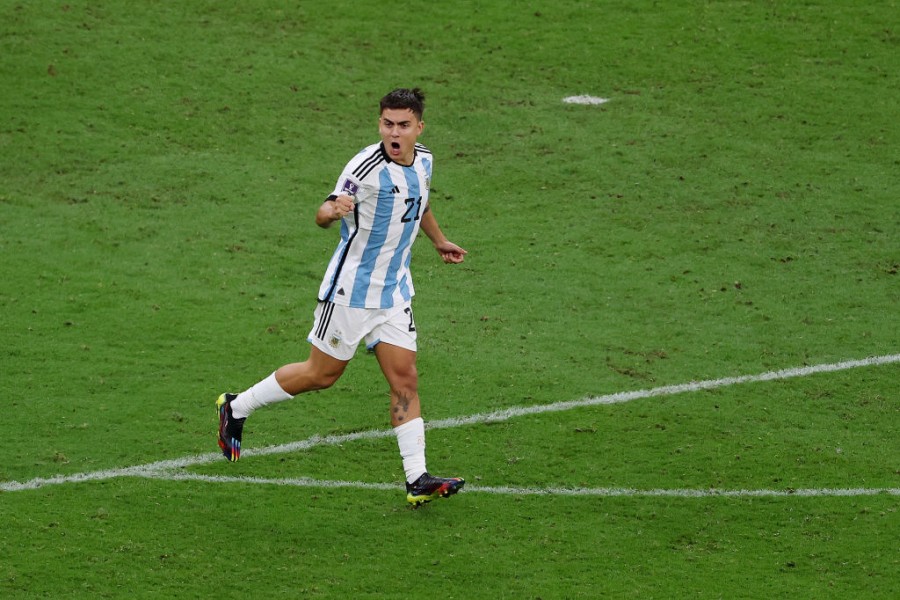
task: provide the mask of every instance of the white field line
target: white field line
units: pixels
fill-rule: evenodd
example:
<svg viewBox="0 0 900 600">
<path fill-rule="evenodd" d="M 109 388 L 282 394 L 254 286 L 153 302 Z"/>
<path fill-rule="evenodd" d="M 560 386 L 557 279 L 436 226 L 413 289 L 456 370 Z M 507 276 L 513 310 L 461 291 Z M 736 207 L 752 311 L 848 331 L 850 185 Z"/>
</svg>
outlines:
<svg viewBox="0 0 900 600">
<path fill-rule="evenodd" d="M 585 105 L 596 105 L 603 104 L 609 101 L 609 98 L 606 98 L 589 95 L 578 95 L 576 96 L 570 96 L 562 99 L 563 103 Z"/>
<path fill-rule="evenodd" d="M 721 388 L 746 383 L 773 381 L 872 366 L 876 366 L 900 362 L 900 353 L 853 360 L 766 372 L 758 374 L 702 381 L 585 398 L 581 400 L 514 408 L 428 422 L 427 429 L 453 428 L 468 425 L 501 422 L 515 417 L 563 411 L 584 407 L 621 403 L 642 399 Z M 222 460 L 220 453 L 204 453 L 171 460 L 159 461 L 137 466 L 46 478 L 37 478 L 24 482 L 10 481 L 0 483 L 0 491 L 17 491 L 35 489 L 48 485 L 94 481 L 131 476 L 173 479 L 194 477 L 176 471 L 189 467 Z M 297 442 L 242 451 L 243 458 L 290 453 L 327 445 L 337 445 L 364 439 L 375 439 L 394 436 L 393 431 L 389 429 L 366 431 L 322 437 L 317 435 Z M 894 493 L 890 490 L 861 490 L 868 493 Z M 471 491 L 489 489 L 470 486 Z M 228 478 L 214 478 L 215 481 L 228 481 Z M 683 495 L 689 496 L 696 492 L 688 490 Z M 727 495 L 726 491 L 720 491 L 714 495 Z M 290 481 L 312 481 L 304 478 Z M 364 486 L 358 482 L 346 485 Z M 572 493 L 559 490 L 555 493 Z M 505 488 L 489 488 L 497 491 Z M 648 490 L 640 493 L 648 496 Z M 784 495 L 799 495 L 795 492 Z"/>
<path fill-rule="evenodd" d="M 698 498 L 721 497 L 841 497 L 883 495 L 900 495 L 900 488 L 847 488 L 791 489 L 724 490 L 720 489 L 654 489 L 642 490 L 631 488 L 543 488 L 467 485 L 461 492 L 473 492 L 499 495 L 536 496 L 556 495 L 564 496 L 623 497 L 677 497 Z M 172 472 L 155 471 L 142 473 L 142 477 L 179 481 L 197 481 L 215 483 L 231 483 L 325 489 L 346 488 L 385 491 L 395 491 L 402 486 L 395 483 L 381 483 L 335 480 L 320 480 L 309 478 L 266 478 L 246 476 L 223 476 L 207 475 L 185 472 Z"/>
</svg>

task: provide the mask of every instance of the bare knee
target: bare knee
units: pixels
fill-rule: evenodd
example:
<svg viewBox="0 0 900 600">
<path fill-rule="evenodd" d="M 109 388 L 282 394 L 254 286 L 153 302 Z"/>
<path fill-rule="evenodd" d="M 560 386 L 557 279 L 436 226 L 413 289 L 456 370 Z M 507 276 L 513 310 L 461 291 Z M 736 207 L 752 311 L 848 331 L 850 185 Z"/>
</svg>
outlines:
<svg viewBox="0 0 900 600">
<path fill-rule="evenodd" d="M 386 377 L 392 390 L 407 396 L 417 395 L 418 377 L 416 366 L 413 364 L 405 367 L 392 369 L 390 373 L 386 373 Z"/>
<path fill-rule="evenodd" d="M 389 344 L 381 343 L 376 346 L 376 354 L 383 373 L 390 386 L 392 394 L 407 397 L 417 396 L 418 378 L 416 363 L 416 352 Z"/>
<path fill-rule="evenodd" d="M 295 395 L 310 391 L 326 389 L 332 386 L 341 376 L 346 364 L 339 361 L 330 362 L 312 359 L 303 362 L 286 365 L 277 370 L 275 374 L 278 382 L 288 394 Z"/>
<path fill-rule="evenodd" d="M 311 373 L 309 381 L 310 391 L 315 390 L 321 390 L 329 388 L 336 383 L 342 374 L 342 370 L 338 372 L 332 371 L 315 372 Z"/>
</svg>

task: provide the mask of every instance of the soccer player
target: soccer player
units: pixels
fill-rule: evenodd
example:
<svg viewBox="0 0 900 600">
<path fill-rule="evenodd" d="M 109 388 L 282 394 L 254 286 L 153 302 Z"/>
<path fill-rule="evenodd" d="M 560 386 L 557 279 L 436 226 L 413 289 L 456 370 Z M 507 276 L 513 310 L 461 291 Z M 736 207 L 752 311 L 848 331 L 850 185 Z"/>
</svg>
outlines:
<svg viewBox="0 0 900 600">
<path fill-rule="evenodd" d="M 308 337 L 311 347 L 307 361 L 285 365 L 240 394 L 222 393 L 216 401 L 219 418 L 219 445 L 228 461 L 239 460 L 244 420 L 258 408 L 310 391 L 328 388 L 339 379 L 362 341 L 373 351 L 390 388 L 390 414 L 406 477 L 407 501 L 414 506 L 456 493 L 464 486 L 464 479 L 434 477 L 426 471 L 424 423 L 421 414 L 416 364 L 417 336 L 411 305 L 414 289 L 410 271 L 411 247 L 421 227 L 446 264 L 460 264 L 468 252 L 447 239 L 440 228 L 428 201 L 432 172 L 432 153 L 417 140 L 423 131 L 424 93 L 418 89 L 396 89 L 380 99 L 379 142 L 368 146 L 348 162 L 333 191 L 316 211 L 315 223 L 324 229 L 340 221 L 340 239 L 320 285 L 313 325 Z"/>
</svg>

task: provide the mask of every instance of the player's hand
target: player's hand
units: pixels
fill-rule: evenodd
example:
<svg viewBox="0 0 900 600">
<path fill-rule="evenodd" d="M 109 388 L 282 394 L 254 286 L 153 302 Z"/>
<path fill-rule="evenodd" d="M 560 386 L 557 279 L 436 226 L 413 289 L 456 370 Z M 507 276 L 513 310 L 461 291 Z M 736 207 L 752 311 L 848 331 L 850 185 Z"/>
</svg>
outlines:
<svg viewBox="0 0 900 600">
<path fill-rule="evenodd" d="M 439 252 L 443 261 L 448 264 L 457 264 L 462 263 L 467 252 L 467 251 L 455 244 L 449 241 L 446 241 L 435 245 L 436 250 Z"/>
<path fill-rule="evenodd" d="M 347 195 L 340 195 L 331 201 L 332 207 L 332 220 L 339 220 L 354 210 L 354 202 L 352 197 Z"/>
</svg>

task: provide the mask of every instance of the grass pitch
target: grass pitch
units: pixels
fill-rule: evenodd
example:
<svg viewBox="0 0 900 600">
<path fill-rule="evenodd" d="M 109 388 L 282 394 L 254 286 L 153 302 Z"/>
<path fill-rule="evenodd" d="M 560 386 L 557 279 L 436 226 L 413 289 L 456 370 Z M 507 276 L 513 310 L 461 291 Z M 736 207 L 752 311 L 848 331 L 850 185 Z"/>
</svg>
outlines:
<svg viewBox="0 0 900 600">
<path fill-rule="evenodd" d="M 5 597 L 157 597 L 398 598 L 434 586 L 450 598 L 745 597 L 889 598 L 899 593 L 897 363 L 430 431 L 429 468 L 466 477 L 474 490 L 413 512 L 404 507 L 399 459 L 390 436 L 184 467 L 182 473 L 212 481 L 122 477 L 13 491 L 13 482 L 95 473 L 215 452 L 214 398 L 220 391 L 245 388 L 285 362 L 303 359 L 318 283 L 335 243 L 335 232 L 316 229 L 311 216 L 351 154 L 376 139 L 377 99 L 392 87 L 418 85 L 428 94 L 423 141 L 436 153 L 432 205 L 449 237 L 471 251 L 464 265 L 447 268 L 422 241 L 414 252 L 422 393 L 427 421 L 843 360 L 895 355 L 900 347 L 897 286 L 900 183 L 896 5 L 858 2 L 458 3 L 399 11 L 376 2 L 286 3 L 0 3 L 0 322 L 4 431 L 0 469 L 0 593 Z M 372 358 L 360 354 L 336 387 L 258 412 L 247 424 L 248 449 L 387 428 L 387 392 Z M 501 488 L 671 490 L 890 490 L 874 494 L 787 496 L 515 495 L 490 493 Z M 291 486 L 214 479 L 240 477 L 359 482 L 357 487 Z M 564 105 L 562 98 L 582 93 L 610 99 L 600 106 Z"/>
</svg>

